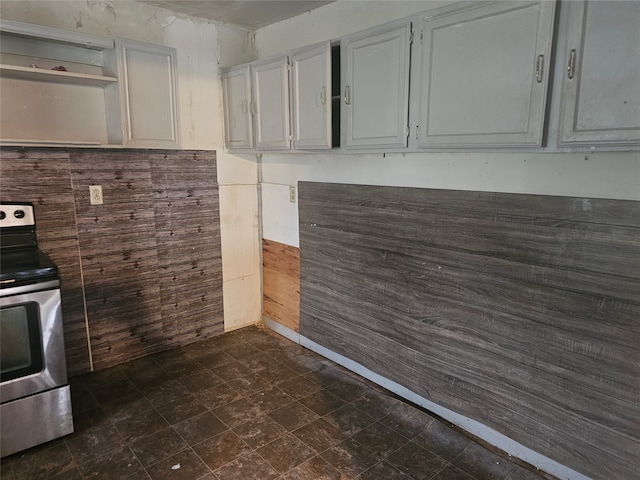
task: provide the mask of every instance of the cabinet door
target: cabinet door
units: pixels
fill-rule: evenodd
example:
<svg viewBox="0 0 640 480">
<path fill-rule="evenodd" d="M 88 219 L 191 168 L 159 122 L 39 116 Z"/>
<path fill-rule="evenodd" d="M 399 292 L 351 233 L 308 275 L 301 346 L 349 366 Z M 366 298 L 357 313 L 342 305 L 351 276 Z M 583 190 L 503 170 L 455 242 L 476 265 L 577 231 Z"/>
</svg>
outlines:
<svg viewBox="0 0 640 480">
<path fill-rule="evenodd" d="M 233 67 L 222 72 L 221 77 L 223 93 L 224 113 L 225 144 L 228 149 L 253 149 L 253 121 L 250 109 L 251 107 L 251 80 L 250 67 L 248 64 L 243 66 Z"/>
<path fill-rule="evenodd" d="M 422 19 L 419 88 L 418 146 L 425 148 L 528 146 L 540 146 L 542 141 L 555 3 L 547 1 L 535 2 L 513 2 L 509 1 L 480 6 L 471 6 L 461 10 Z"/>
<path fill-rule="evenodd" d="M 252 107 L 254 114 L 255 144 L 256 150 L 285 150 L 290 148 L 290 127 L 288 73 L 288 60 L 286 56 L 279 58 L 256 62 L 251 65 L 253 101 Z"/>
<path fill-rule="evenodd" d="M 563 87 L 560 144 L 638 145 L 640 141 L 640 1 L 589 1 L 585 2 L 569 2 L 568 39 L 562 66 L 566 68 Z"/>
<path fill-rule="evenodd" d="M 327 43 L 308 49 L 294 53 L 291 57 L 292 80 L 291 84 L 293 137 L 293 148 L 298 149 L 331 149 L 331 47 L 329 41 Z"/>
<path fill-rule="evenodd" d="M 118 39 L 118 48 L 120 72 L 124 137 L 123 142 L 125 146 L 156 147 L 178 147 L 180 142 L 179 136 L 177 90 L 176 57 L 176 50 L 169 47 L 148 44 L 137 41 Z"/>
<path fill-rule="evenodd" d="M 407 146 L 408 130 L 408 108 L 411 23 L 404 21 L 400 23 L 393 23 L 344 38 L 341 42 L 342 75 L 343 95 L 341 123 L 343 127 L 342 145 L 348 148 L 403 148 Z"/>
</svg>

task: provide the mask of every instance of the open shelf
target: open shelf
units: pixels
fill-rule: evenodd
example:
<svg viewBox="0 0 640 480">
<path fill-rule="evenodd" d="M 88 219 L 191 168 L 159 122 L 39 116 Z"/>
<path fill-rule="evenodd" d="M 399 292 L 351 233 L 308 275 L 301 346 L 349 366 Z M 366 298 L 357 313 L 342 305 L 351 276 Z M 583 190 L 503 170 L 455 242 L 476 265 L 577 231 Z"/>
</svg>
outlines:
<svg viewBox="0 0 640 480">
<path fill-rule="evenodd" d="M 12 146 L 17 145 L 36 145 L 40 146 L 47 145 L 55 145 L 53 146 L 62 145 L 85 146 L 100 146 L 103 144 L 99 141 L 89 141 L 67 140 L 34 139 L 0 139 L 0 145 Z"/>
<path fill-rule="evenodd" d="M 124 39 L 108 38 L 0 19 L 0 87 L 3 91 L 0 106 L 0 145 L 70 146 L 100 148 L 127 146 L 133 148 L 171 148 L 179 146 L 178 104 L 177 95 L 177 61 L 175 48 Z"/>
<path fill-rule="evenodd" d="M 83 74 L 64 71 L 59 71 L 28 67 L 0 64 L 0 76 L 7 78 L 11 78 L 58 83 L 103 87 L 118 81 L 117 77 Z"/>
</svg>

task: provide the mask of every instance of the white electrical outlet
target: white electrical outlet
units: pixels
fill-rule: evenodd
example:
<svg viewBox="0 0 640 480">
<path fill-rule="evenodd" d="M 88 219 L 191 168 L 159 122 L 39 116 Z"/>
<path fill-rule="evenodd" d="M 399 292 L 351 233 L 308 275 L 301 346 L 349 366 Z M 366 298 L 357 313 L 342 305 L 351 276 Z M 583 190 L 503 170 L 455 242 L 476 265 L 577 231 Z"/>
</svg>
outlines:
<svg viewBox="0 0 640 480">
<path fill-rule="evenodd" d="M 99 205 L 103 204 L 103 198 L 102 189 L 101 185 L 91 185 L 90 187 L 89 185 L 90 197 L 90 203 L 93 205 Z"/>
<path fill-rule="evenodd" d="M 296 201 L 296 187 L 294 186 L 289 186 L 289 200 L 291 203 L 295 203 Z"/>
</svg>

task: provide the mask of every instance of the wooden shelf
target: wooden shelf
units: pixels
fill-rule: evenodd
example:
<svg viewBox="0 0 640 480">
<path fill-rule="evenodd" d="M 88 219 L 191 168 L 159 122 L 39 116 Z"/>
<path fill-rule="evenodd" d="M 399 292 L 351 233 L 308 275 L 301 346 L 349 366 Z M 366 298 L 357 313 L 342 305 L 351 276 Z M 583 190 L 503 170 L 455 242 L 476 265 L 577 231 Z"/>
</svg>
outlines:
<svg viewBox="0 0 640 480">
<path fill-rule="evenodd" d="M 81 85 L 103 87 L 118 81 L 116 77 L 105 76 L 75 73 L 71 72 L 59 71 L 28 67 L 0 64 L 0 76 L 7 78 L 14 78 L 28 80 Z"/>
<path fill-rule="evenodd" d="M 40 146 L 102 146 L 101 142 L 97 141 L 60 140 L 39 139 L 0 139 L 0 145 L 7 146 L 21 146 L 23 145 Z"/>
<path fill-rule="evenodd" d="M 17 22 L 0 20 L 0 75 L 3 90 L 0 146 L 58 146 L 98 148 L 118 147 L 143 148 L 179 148 L 179 137 L 177 86 L 177 61 L 175 48 L 124 39 L 107 38 Z M 63 65 L 68 71 L 55 70 L 55 65 Z"/>
</svg>

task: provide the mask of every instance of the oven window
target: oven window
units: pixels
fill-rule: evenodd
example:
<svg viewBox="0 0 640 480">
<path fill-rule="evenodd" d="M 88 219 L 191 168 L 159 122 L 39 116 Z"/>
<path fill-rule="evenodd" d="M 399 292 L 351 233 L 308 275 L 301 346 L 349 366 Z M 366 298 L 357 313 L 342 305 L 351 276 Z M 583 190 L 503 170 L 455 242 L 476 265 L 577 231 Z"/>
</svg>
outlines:
<svg viewBox="0 0 640 480">
<path fill-rule="evenodd" d="M 42 371 L 43 365 L 38 304 L 32 302 L 0 308 L 0 369 L 2 382 L 25 376 Z"/>
</svg>

